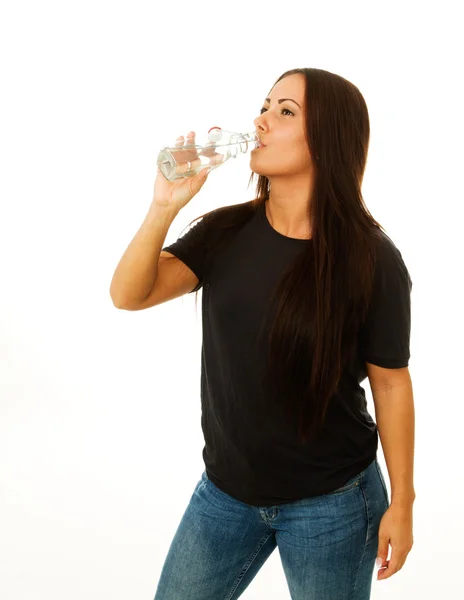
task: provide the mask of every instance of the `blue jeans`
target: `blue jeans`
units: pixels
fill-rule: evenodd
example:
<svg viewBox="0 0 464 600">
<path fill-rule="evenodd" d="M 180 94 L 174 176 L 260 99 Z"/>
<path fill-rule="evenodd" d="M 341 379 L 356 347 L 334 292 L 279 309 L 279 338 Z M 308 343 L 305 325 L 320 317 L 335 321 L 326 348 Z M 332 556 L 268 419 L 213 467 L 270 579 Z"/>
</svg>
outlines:
<svg viewBox="0 0 464 600">
<path fill-rule="evenodd" d="M 331 493 L 270 507 L 255 507 L 237 500 L 217 488 L 208 478 L 205 471 L 197 484 L 170 546 L 158 584 L 155 600 L 234 600 L 240 597 L 277 545 L 292 600 L 369 600 L 378 546 L 378 530 L 381 519 L 389 505 L 388 494 L 379 464 L 376 458 L 367 468 Z"/>
</svg>

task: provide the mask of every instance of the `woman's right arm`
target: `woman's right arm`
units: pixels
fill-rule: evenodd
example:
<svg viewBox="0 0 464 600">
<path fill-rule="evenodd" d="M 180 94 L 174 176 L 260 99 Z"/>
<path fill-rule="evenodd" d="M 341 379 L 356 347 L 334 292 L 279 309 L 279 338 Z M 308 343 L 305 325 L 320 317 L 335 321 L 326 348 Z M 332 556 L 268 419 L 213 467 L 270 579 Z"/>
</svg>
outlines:
<svg viewBox="0 0 464 600">
<path fill-rule="evenodd" d="M 135 310 L 147 298 L 154 287 L 158 272 L 158 265 L 162 248 L 166 238 L 169 228 L 177 214 L 169 209 L 152 206 L 140 228 L 124 253 L 114 273 L 110 288 L 110 293 L 113 303 L 118 309 Z"/>
<path fill-rule="evenodd" d="M 113 303 L 116 307 L 129 310 L 138 310 L 176 297 L 196 287 L 198 280 L 191 270 L 178 259 L 166 253 L 161 252 L 169 227 L 179 212 L 202 188 L 207 178 L 207 168 L 197 174 L 186 178 L 168 181 L 158 169 L 154 187 L 154 194 L 152 203 L 144 221 L 119 262 L 112 279 L 110 293 Z M 195 143 L 195 132 L 189 132 L 186 143 Z M 181 147 L 184 143 L 184 139 L 181 135 L 175 144 Z M 158 298 L 153 296 L 158 287 L 157 282 L 161 291 Z M 160 263 L 162 267 L 162 277 L 160 277 Z"/>
</svg>

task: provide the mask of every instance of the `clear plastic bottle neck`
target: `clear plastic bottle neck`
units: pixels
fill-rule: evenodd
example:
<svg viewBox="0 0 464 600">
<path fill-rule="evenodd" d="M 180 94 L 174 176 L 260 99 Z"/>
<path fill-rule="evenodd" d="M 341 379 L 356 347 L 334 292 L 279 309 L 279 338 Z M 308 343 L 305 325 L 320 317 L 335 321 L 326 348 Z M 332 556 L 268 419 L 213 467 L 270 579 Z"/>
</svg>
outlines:
<svg viewBox="0 0 464 600">
<path fill-rule="evenodd" d="M 227 131 L 216 127 L 208 131 L 208 136 L 211 142 L 219 146 L 233 144 L 239 144 L 241 152 L 246 152 L 248 149 L 248 144 L 253 143 L 257 144 L 259 141 L 259 137 L 256 131 L 248 132 L 244 133 Z"/>
</svg>

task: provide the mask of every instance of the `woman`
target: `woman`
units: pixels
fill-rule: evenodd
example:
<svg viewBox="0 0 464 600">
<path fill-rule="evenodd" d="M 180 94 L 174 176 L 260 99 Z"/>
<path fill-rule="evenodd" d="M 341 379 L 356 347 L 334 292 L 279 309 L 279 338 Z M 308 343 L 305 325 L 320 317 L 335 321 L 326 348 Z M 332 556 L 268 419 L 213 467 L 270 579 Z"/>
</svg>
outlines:
<svg viewBox="0 0 464 600">
<path fill-rule="evenodd" d="M 369 143 L 369 113 L 360 91 L 344 78 L 319 69 L 296 69 L 283 74 L 270 91 L 254 124 L 264 146 L 251 152 L 251 171 L 259 175 L 255 200 L 212 211 L 173 244 L 162 249 L 157 281 L 146 301 L 131 309 L 145 308 L 170 299 L 166 265 L 173 259 L 189 273 L 192 292 L 202 288 L 203 338 L 201 388 L 205 470 L 197 484 L 170 547 L 154 600 L 236 600 L 244 591 L 277 545 L 292 600 L 368 600 L 376 556 L 383 562 L 377 578 L 386 579 L 401 568 L 412 545 L 414 409 L 408 365 L 409 357 L 411 279 L 398 249 L 366 209 L 361 190 Z M 177 197 L 177 211 L 197 193 L 207 178 L 201 174 L 172 184 L 159 178 L 154 188 L 158 207 Z M 393 491 L 391 504 L 376 455 L 379 431 Z M 359 384 L 368 376 L 372 391 L 379 430 L 367 410 L 364 390 Z M 171 220 L 165 219 L 159 234 L 165 236 Z M 387 561 L 389 543 L 393 552 Z"/>
</svg>

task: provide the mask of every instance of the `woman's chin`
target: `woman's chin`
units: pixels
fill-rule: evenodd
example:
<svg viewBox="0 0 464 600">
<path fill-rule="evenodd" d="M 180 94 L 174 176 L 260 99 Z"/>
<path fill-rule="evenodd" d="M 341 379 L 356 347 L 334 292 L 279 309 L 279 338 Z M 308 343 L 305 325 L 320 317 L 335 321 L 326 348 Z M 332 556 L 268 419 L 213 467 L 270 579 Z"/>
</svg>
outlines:
<svg viewBox="0 0 464 600">
<path fill-rule="evenodd" d="M 263 171 L 264 170 L 257 170 L 252 168 L 251 170 L 255 175 L 269 177 L 269 175 L 268 173 Z"/>
<path fill-rule="evenodd" d="M 250 160 L 250 167 L 251 171 L 257 175 L 268 176 L 268 172 L 263 168 L 256 165 L 256 161 Z"/>
</svg>

